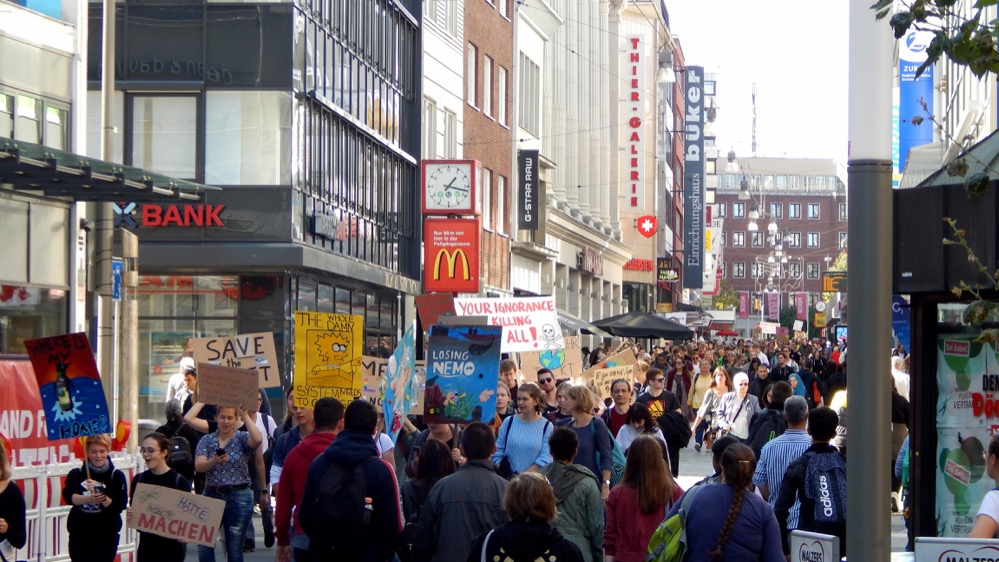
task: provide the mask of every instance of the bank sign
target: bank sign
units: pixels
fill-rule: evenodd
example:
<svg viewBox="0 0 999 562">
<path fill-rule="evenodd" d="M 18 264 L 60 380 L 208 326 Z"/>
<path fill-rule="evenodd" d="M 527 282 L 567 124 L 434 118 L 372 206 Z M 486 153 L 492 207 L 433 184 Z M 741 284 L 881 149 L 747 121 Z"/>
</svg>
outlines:
<svg viewBox="0 0 999 562">
<path fill-rule="evenodd" d="M 701 289 L 703 285 L 704 247 L 704 138 L 703 67 L 687 67 L 684 93 L 685 107 L 684 190 L 684 231 L 683 288 Z"/>
<path fill-rule="evenodd" d="M 478 293 L 480 286 L 480 259 L 479 252 L 480 218 L 452 218 L 444 219 L 424 218 L 424 292 Z"/>
<path fill-rule="evenodd" d="M 152 204 L 139 205 L 133 202 L 112 203 L 113 215 L 113 226 L 131 229 L 143 227 L 225 227 L 221 213 L 225 210 L 225 205 L 200 204 L 193 204 L 189 205 L 177 204 L 160 205 Z"/>
</svg>

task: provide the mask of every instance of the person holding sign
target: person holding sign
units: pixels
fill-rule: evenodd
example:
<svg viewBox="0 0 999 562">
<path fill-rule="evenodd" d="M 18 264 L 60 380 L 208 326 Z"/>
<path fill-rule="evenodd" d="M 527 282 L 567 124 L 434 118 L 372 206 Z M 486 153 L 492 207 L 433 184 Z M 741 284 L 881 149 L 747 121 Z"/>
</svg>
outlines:
<svg viewBox="0 0 999 562">
<path fill-rule="evenodd" d="M 167 456 L 170 450 L 171 440 L 161 433 L 154 432 L 144 438 L 139 449 L 146 464 L 147 470 L 137 474 L 133 477 L 131 489 L 131 499 L 134 504 L 134 492 L 139 483 L 166 487 L 185 492 L 191 492 L 191 482 L 169 466 L 167 462 Z M 187 544 L 178 540 L 161 536 L 154 533 L 139 531 L 139 540 L 136 556 L 136 562 L 183 562 L 187 552 Z M 131 527 L 133 515 L 130 507 L 126 513 L 126 519 Z"/>
<path fill-rule="evenodd" d="M 195 467 L 197 471 L 206 474 L 205 496 L 223 500 L 226 504 L 222 519 L 222 527 L 225 531 L 225 543 L 228 562 L 242 562 L 245 532 L 253 513 L 254 497 L 252 493 L 248 462 L 253 460 L 254 452 L 262 441 L 262 436 L 254 421 L 245 409 L 224 406 L 219 408 L 216 416 L 217 430 L 202 437 L 198 444 L 195 455 Z M 215 562 L 215 552 L 212 547 L 199 545 L 199 562 Z M 236 431 L 237 415 L 241 418 L 246 431 Z"/>
<path fill-rule="evenodd" d="M 74 469 L 67 475 L 62 493 L 63 499 L 66 503 L 73 506 L 68 516 L 67 527 L 69 534 L 69 553 L 71 561 L 112 562 L 116 556 L 122 522 L 121 513 L 126 507 L 127 495 L 125 475 L 114 467 L 108 456 L 112 444 L 109 436 L 101 434 L 86 436 L 85 447 L 87 457 L 82 467 Z"/>
</svg>

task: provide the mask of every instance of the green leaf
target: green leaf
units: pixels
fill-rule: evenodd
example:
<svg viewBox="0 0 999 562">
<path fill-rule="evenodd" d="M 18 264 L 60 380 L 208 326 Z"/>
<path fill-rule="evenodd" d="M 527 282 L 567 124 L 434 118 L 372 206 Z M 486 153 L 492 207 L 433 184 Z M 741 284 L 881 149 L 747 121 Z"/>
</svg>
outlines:
<svg viewBox="0 0 999 562">
<path fill-rule="evenodd" d="M 946 167 L 947 174 L 952 177 L 957 176 L 965 177 L 969 170 L 969 166 L 967 162 L 964 158 L 958 158 L 948 163 Z"/>
<path fill-rule="evenodd" d="M 996 5 L 999 0 L 977 0 L 974 5 L 975 8 L 981 9 L 990 6 Z"/>
<path fill-rule="evenodd" d="M 900 12 L 892 16 L 888 24 L 893 28 L 896 40 L 902 38 L 906 33 L 914 20 L 914 15 L 910 12 Z"/>
</svg>

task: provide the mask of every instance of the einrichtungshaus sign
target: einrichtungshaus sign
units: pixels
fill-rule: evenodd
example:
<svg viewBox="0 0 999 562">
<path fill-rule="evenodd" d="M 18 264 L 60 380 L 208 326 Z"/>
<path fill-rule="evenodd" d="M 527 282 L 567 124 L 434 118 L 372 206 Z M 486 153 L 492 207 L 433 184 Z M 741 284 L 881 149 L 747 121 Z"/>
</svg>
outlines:
<svg viewBox="0 0 999 562">
<path fill-rule="evenodd" d="M 703 283 L 704 207 L 703 203 L 704 183 L 704 142 L 703 127 L 704 123 L 703 100 L 703 67 L 687 67 L 684 93 L 685 105 L 684 194 L 684 244 L 683 267 L 683 288 L 702 289 Z"/>
</svg>

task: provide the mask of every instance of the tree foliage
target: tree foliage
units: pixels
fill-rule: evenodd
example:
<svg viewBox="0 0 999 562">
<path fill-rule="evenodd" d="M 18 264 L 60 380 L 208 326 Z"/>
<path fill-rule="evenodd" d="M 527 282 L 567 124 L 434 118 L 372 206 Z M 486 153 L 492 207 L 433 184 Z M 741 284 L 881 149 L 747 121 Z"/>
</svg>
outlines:
<svg viewBox="0 0 999 562">
<path fill-rule="evenodd" d="M 738 295 L 736 292 L 727 281 L 723 279 L 721 283 L 717 294 L 713 297 L 712 302 L 713 307 L 718 310 L 729 310 L 738 307 L 739 302 Z"/>
</svg>

